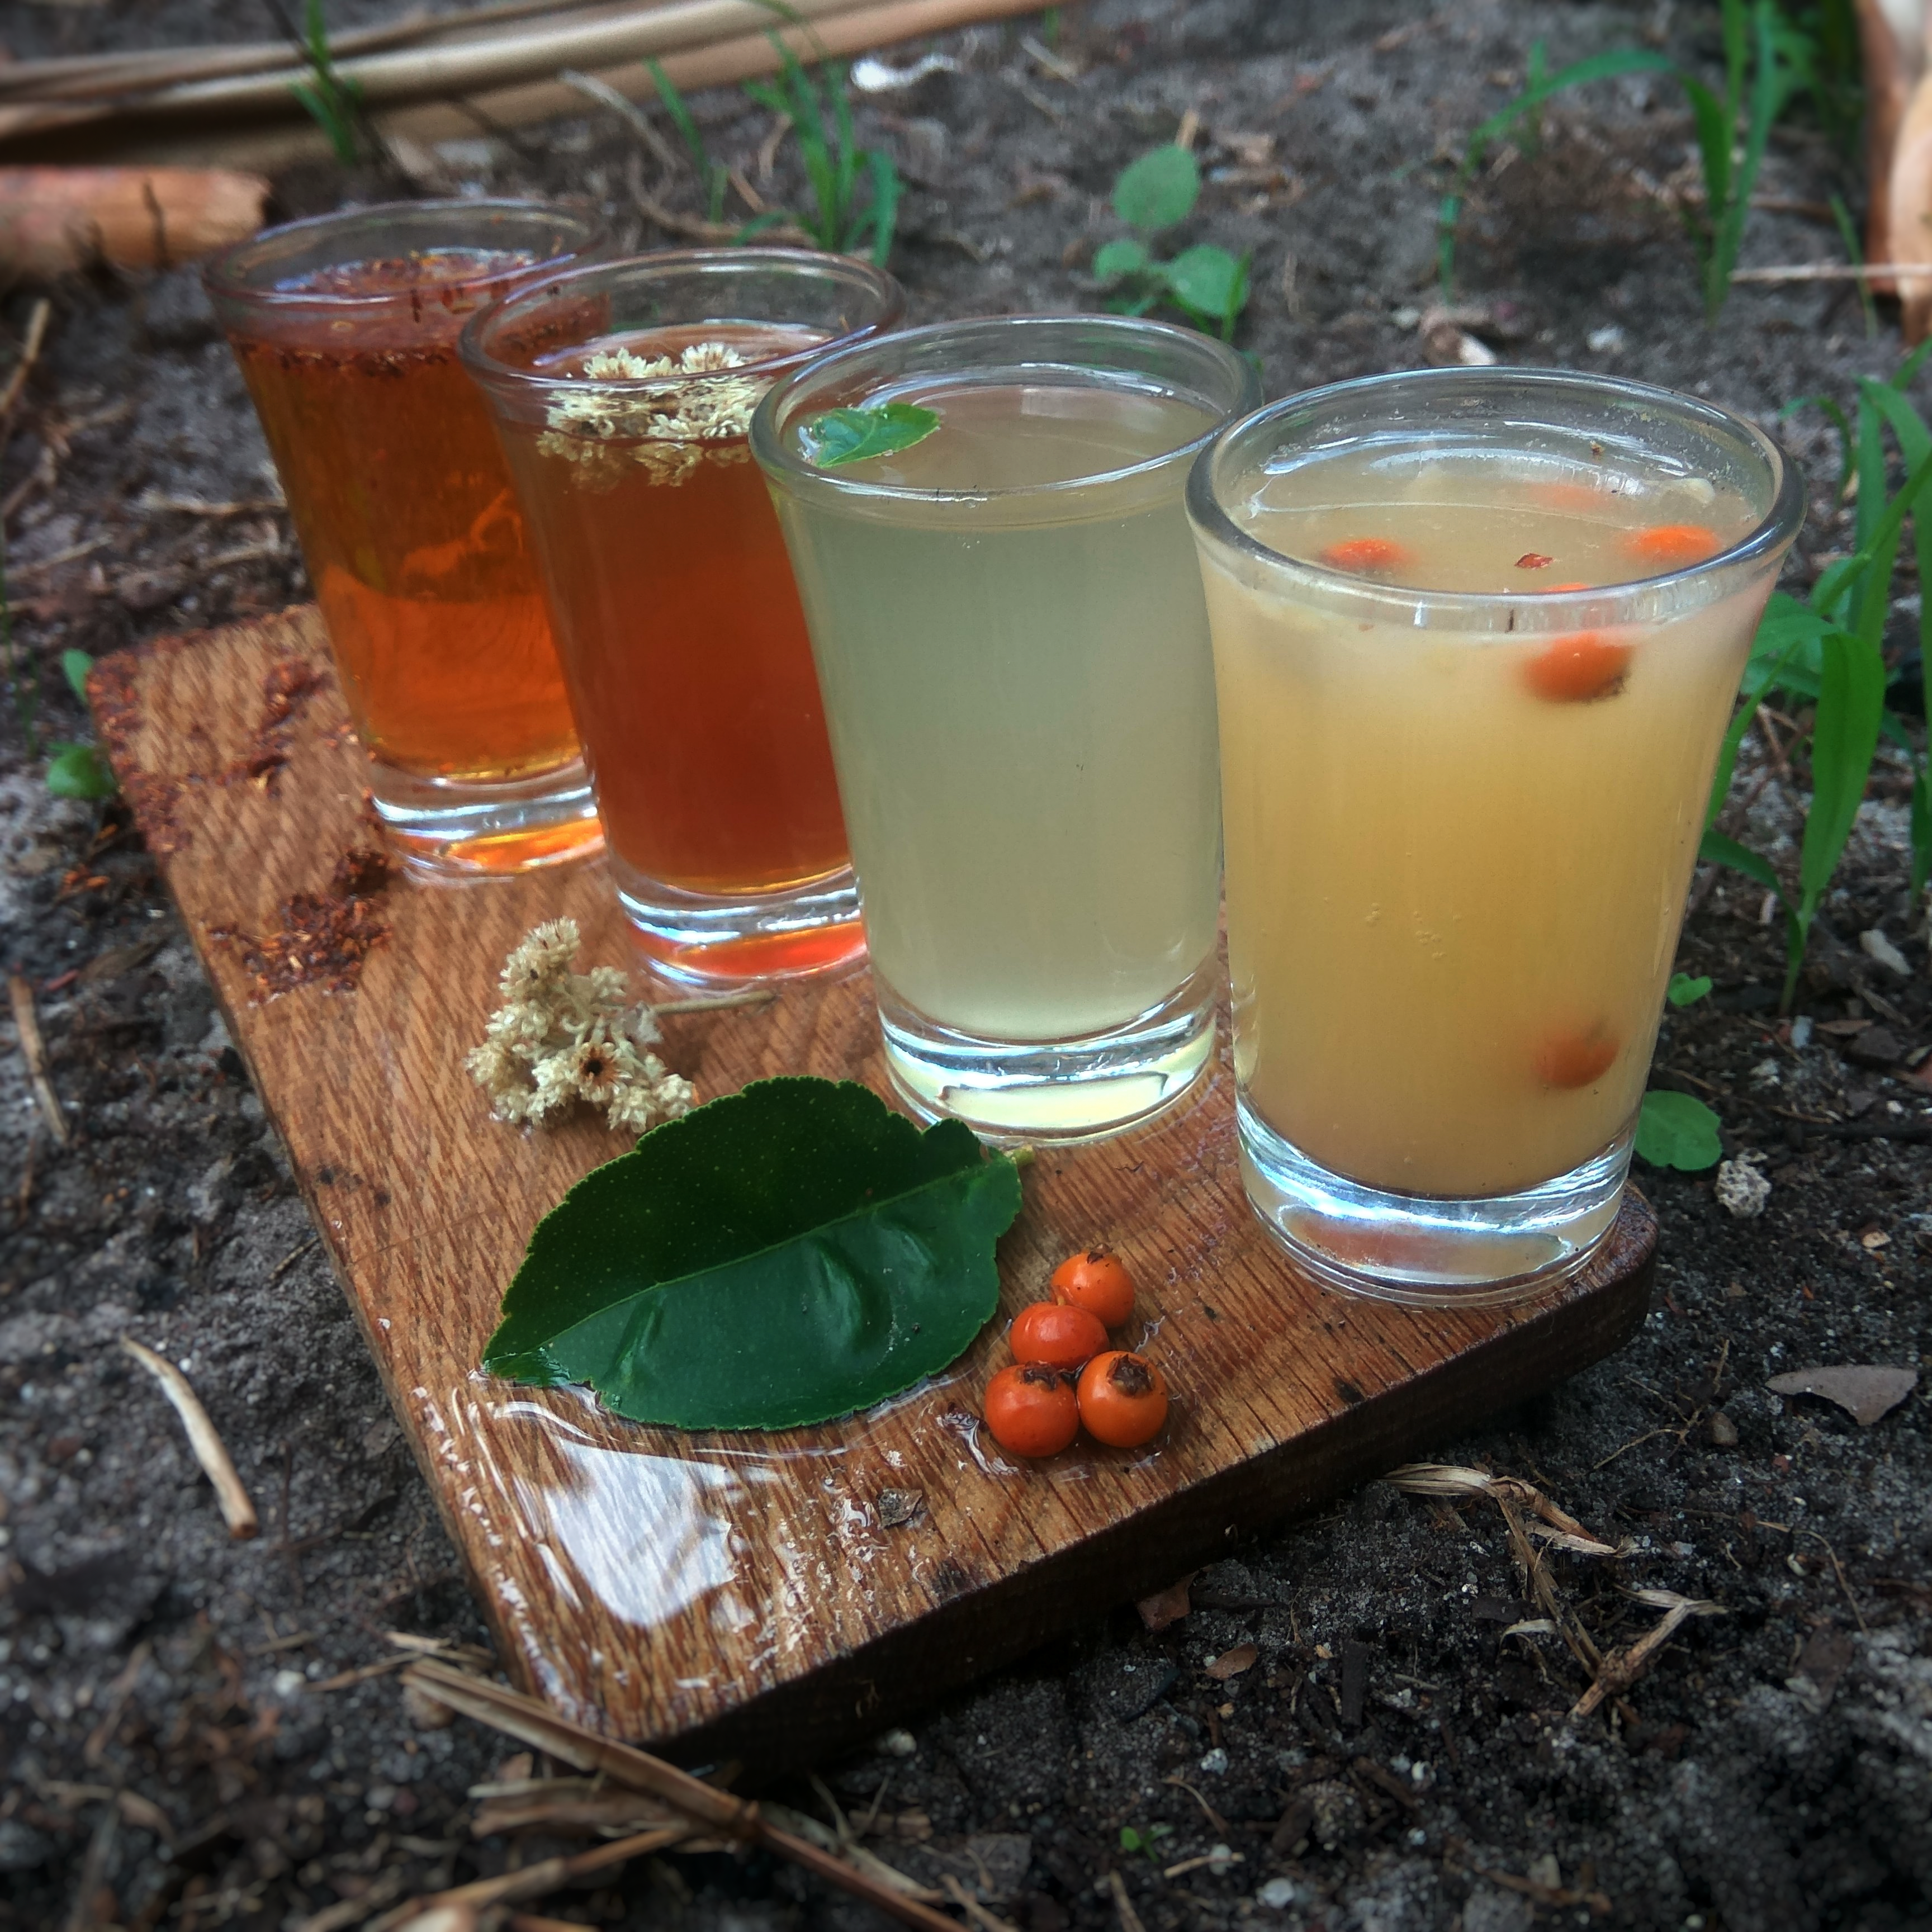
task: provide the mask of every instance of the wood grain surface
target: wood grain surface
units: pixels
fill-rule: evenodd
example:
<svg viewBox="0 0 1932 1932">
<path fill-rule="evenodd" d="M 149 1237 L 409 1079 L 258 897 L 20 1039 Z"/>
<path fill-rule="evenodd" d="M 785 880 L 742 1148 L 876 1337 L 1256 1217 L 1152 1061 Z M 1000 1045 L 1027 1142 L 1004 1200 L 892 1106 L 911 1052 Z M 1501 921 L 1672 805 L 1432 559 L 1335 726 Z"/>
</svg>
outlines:
<svg viewBox="0 0 1932 1932">
<path fill-rule="evenodd" d="M 1197 1096 L 1156 1126 L 1106 1143 L 1045 1153 L 1025 1174 L 1025 1210 L 1000 1249 L 1004 1312 L 1040 1296 L 1053 1264 L 1074 1248 L 1106 1240 L 1129 1259 L 1176 1409 L 1165 1435 L 1144 1451 L 1076 1450 L 1042 1466 L 1010 1467 L 973 1424 L 978 1390 L 1006 1354 L 998 1322 L 947 1375 L 861 1420 L 772 1436 L 686 1435 L 609 1421 L 580 1393 L 524 1389 L 482 1376 L 475 1366 L 532 1226 L 578 1177 L 624 1148 L 592 1117 L 532 1135 L 496 1124 L 460 1062 L 481 1036 L 503 956 L 531 925 L 567 913 L 584 928 L 584 964 L 629 962 L 624 927 L 601 866 L 456 889 L 371 881 L 345 854 L 374 845 L 362 772 L 316 615 L 311 608 L 104 660 L 92 688 L 108 752 L 168 880 L 513 1675 L 571 1717 L 696 1758 L 729 1752 L 775 1769 L 859 1737 L 1104 1607 L 1163 1587 L 1260 1526 L 1304 1510 L 1619 1346 L 1643 1318 L 1654 1261 L 1654 1220 L 1633 1196 L 1599 1262 L 1575 1284 L 1526 1308 L 1424 1312 L 1326 1294 L 1293 1273 L 1248 1208 L 1239 1185 L 1226 1050 Z M 710 1098 L 779 1072 L 856 1078 L 887 1094 L 866 976 L 785 991 L 766 1007 L 668 1018 L 665 1058 Z"/>
</svg>

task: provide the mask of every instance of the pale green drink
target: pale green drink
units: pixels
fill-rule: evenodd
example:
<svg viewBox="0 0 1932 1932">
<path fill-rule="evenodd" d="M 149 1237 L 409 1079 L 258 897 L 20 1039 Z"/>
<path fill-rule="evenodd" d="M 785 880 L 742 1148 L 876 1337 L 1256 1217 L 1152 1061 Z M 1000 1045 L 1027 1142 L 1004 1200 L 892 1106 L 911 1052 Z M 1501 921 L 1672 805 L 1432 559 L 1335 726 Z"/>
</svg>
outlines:
<svg viewBox="0 0 1932 1932">
<path fill-rule="evenodd" d="M 789 465 L 773 469 L 782 520 L 812 634 L 893 1073 L 916 1105 L 1021 1132 L 1092 1132 L 1140 1117 L 1185 1089 L 1209 1052 L 1219 885 L 1219 802 L 1212 666 L 1202 592 L 1180 496 L 1192 453 L 1244 399 L 1248 377 L 1234 357 L 1221 391 L 1024 347 L 982 364 L 941 355 L 825 404 L 910 402 L 937 415 L 938 428 L 907 449 L 820 472 L 805 460 L 797 428 L 814 410 L 778 411 Z M 1082 322 L 964 325 L 887 340 L 857 360 L 876 366 L 920 339 L 1035 329 L 1204 340 L 1143 324 Z"/>
</svg>

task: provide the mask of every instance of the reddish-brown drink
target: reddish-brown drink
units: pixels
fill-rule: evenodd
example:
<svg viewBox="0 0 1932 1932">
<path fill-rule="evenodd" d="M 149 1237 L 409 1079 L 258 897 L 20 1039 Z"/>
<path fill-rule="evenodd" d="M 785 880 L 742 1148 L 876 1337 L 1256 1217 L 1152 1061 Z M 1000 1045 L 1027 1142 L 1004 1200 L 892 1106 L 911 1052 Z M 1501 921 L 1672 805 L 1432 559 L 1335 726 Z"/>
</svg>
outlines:
<svg viewBox="0 0 1932 1932">
<path fill-rule="evenodd" d="M 279 471 L 356 728 L 375 764 L 376 803 L 413 855 L 454 869 L 514 869 L 594 848 L 598 835 L 578 760 L 578 742 L 524 525 L 487 408 L 460 364 L 456 340 L 466 320 L 553 255 L 550 247 L 492 246 L 423 233 L 421 215 L 404 227 L 345 219 L 332 248 L 271 266 L 261 287 L 218 269 L 210 282 Z M 503 788 L 515 796 L 507 816 L 490 806 Z M 452 233 L 462 237 L 467 210 L 457 210 Z"/>
</svg>

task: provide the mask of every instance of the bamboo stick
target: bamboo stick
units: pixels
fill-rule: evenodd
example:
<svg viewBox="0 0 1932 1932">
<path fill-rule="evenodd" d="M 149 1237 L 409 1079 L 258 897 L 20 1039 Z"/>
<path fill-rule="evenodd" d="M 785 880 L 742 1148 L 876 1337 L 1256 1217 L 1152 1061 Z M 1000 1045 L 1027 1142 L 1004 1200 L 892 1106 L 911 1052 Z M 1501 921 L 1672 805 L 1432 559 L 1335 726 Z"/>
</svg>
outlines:
<svg viewBox="0 0 1932 1932">
<path fill-rule="evenodd" d="M 87 157 L 154 164 L 218 164 L 272 170 L 300 160 L 326 160 L 331 152 L 326 136 L 302 116 L 291 96 L 284 115 L 240 122 L 230 130 L 203 123 L 190 131 L 178 130 L 140 106 L 110 118 L 98 110 L 45 110 L 52 118 L 28 127 L 9 118 L 22 111 L 0 106 L 0 145 L 26 155 L 70 155 L 84 138 Z M 975 22 L 1038 11 L 1040 0 L 845 0 L 844 10 L 819 16 L 808 28 L 786 28 L 782 38 L 803 57 L 844 58 Z M 526 84 L 389 108 L 376 118 L 381 132 L 424 144 L 473 136 L 493 126 L 516 127 L 581 112 L 581 96 L 560 82 L 534 76 Z M 719 41 L 664 58 L 664 70 L 681 92 L 730 84 L 777 71 L 778 57 L 764 34 Z M 654 98 L 656 86 L 642 61 L 604 70 L 596 76 L 635 100 Z M 92 124 L 83 135 L 66 136 L 63 127 L 84 118 Z"/>
</svg>

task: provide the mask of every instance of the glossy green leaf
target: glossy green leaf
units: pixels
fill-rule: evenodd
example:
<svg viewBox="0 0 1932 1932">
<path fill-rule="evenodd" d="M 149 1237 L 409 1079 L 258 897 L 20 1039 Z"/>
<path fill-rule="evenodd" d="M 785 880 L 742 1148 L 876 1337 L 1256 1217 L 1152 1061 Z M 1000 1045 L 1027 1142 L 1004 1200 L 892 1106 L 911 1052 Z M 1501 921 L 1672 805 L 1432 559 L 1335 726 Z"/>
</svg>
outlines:
<svg viewBox="0 0 1932 1932">
<path fill-rule="evenodd" d="M 1666 998 L 1671 1006 L 1680 1008 L 1690 1005 L 1707 996 L 1712 989 L 1713 980 L 1708 976 L 1692 976 L 1679 972 L 1673 974 L 1666 988 Z"/>
<path fill-rule="evenodd" d="M 1708 1106 L 1692 1096 L 1674 1091 L 1654 1089 L 1643 1096 L 1636 1136 L 1636 1152 L 1651 1165 L 1696 1172 L 1714 1165 L 1723 1157 L 1718 1118 Z"/>
<path fill-rule="evenodd" d="M 1151 265 L 1151 258 L 1143 243 L 1131 238 L 1118 238 L 1104 244 L 1096 252 L 1093 262 L 1093 273 L 1101 280 L 1108 280 L 1145 272 Z"/>
<path fill-rule="evenodd" d="M 112 796 L 118 788 L 115 778 L 96 748 L 90 745 L 70 742 L 52 744 L 46 779 L 48 791 L 57 796 L 91 800 Z"/>
<path fill-rule="evenodd" d="M 770 1429 L 813 1424 L 871 1406 L 944 1368 L 963 1352 L 994 1310 L 998 1286 L 994 1247 L 1022 1204 L 1018 1170 L 955 1121 L 921 1130 L 860 1085 L 790 1076 L 758 1082 L 651 1130 L 633 1150 L 588 1174 L 536 1229 L 482 1363 L 490 1372 L 540 1384 L 589 1384 L 620 1416 L 690 1429 Z"/>
<path fill-rule="evenodd" d="M 808 460 L 820 468 L 842 466 L 904 450 L 923 440 L 939 427 L 938 414 L 914 405 L 896 403 L 873 408 L 843 407 L 819 415 L 801 425 L 801 439 Z"/>
<path fill-rule="evenodd" d="M 1201 190 L 1198 165 L 1192 152 L 1171 144 L 1151 150 L 1128 165 L 1116 180 L 1112 197 L 1114 212 L 1128 226 L 1147 232 L 1156 232 L 1178 224 L 1191 212 Z"/>
</svg>

